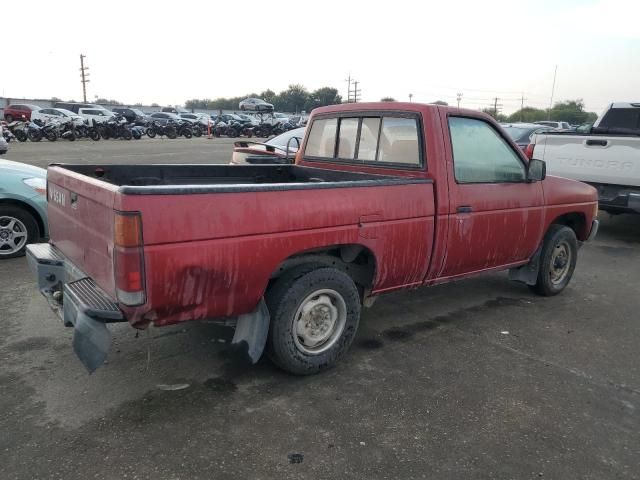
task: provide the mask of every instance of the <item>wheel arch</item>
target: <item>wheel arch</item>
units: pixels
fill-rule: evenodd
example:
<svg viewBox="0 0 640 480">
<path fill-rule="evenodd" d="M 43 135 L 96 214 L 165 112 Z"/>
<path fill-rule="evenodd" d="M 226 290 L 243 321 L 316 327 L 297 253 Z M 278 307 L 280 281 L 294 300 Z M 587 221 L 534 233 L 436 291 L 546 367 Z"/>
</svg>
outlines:
<svg viewBox="0 0 640 480">
<path fill-rule="evenodd" d="M 362 291 L 363 295 L 366 296 L 366 292 L 370 291 L 375 282 L 377 270 L 377 261 L 374 252 L 369 248 L 361 244 L 334 244 L 315 248 L 295 253 L 281 261 L 271 274 L 269 284 L 291 269 L 304 265 L 311 264 L 336 268 L 349 275 Z"/>
<path fill-rule="evenodd" d="M 567 226 L 573 230 L 578 240 L 583 241 L 587 239 L 589 232 L 585 214 L 582 212 L 570 212 L 557 216 L 549 225 L 547 229 L 555 224 Z"/>
</svg>

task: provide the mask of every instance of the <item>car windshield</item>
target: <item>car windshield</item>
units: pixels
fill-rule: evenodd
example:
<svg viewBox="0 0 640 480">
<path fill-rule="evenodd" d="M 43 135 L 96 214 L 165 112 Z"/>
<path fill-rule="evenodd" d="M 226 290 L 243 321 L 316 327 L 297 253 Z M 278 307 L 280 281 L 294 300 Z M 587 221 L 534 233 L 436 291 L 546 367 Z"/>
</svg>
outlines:
<svg viewBox="0 0 640 480">
<path fill-rule="evenodd" d="M 61 108 L 55 109 L 55 110 L 61 113 L 65 116 L 73 116 L 77 115 L 73 112 L 69 110 Z"/>
<path fill-rule="evenodd" d="M 146 115 L 140 110 L 136 109 L 132 109 L 130 110 L 136 114 L 137 115 L 142 116 Z"/>
<path fill-rule="evenodd" d="M 297 128 L 284 133 L 273 138 L 264 143 L 271 146 L 284 150 L 287 148 L 287 144 L 291 138 L 298 138 L 301 144 L 302 139 L 304 136 L 304 128 Z M 299 147 L 300 144 L 294 140 L 289 143 L 289 147 L 291 151 L 296 151 Z"/>
</svg>

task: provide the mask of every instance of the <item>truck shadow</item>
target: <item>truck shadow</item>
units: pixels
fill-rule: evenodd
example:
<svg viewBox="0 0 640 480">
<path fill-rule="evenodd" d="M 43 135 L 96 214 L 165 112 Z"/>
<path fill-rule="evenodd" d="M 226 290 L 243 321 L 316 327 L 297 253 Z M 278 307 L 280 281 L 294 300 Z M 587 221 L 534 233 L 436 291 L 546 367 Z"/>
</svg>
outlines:
<svg viewBox="0 0 640 480">
<path fill-rule="evenodd" d="M 600 213 L 598 217 L 600 221 L 600 227 L 596 238 L 596 242 L 607 241 L 607 240 L 620 241 L 634 245 L 640 243 L 640 215 L 626 214 L 612 215 L 605 213 Z"/>
</svg>

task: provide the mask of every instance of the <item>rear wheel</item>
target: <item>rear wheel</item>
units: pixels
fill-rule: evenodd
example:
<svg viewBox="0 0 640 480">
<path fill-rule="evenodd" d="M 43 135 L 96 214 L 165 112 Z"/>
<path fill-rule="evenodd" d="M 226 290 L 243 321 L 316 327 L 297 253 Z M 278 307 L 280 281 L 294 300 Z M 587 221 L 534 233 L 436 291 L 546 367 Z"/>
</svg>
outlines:
<svg viewBox="0 0 640 480">
<path fill-rule="evenodd" d="M 132 139 L 132 135 L 131 131 L 127 129 L 123 129 L 121 136 L 124 140 L 130 140 Z"/>
<path fill-rule="evenodd" d="M 24 255 L 25 251 L 26 245 L 37 240 L 39 236 L 39 231 L 37 223 L 33 216 L 28 212 L 20 207 L 10 206 L 0 206 L 0 259 L 12 258 Z"/>
<path fill-rule="evenodd" d="M 26 132 L 23 130 L 16 130 L 14 133 L 14 134 L 16 138 L 19 142 L 26 142 L 28 138 Z"/>
<path fill-rule="evenodd" d="M 291 373 L 300 375 L 313 374 L 332 366 L 346 353 L 356 334 L 360 316 L 360 298 L 357 287 L 348 275 L 334 268 L 303 266 L 286 273 L 274 283 L 267 293 L 266 298 L 271 317 L 267 351 L 273 362 L 281 368 Z"/>
<path fill-rule="evenodd" d="M 576 265 L 578 248 L 577 241 L 574 231 L 569 227 L 554 224 L 549 229 L 546 235 L 541 252 L 539 270 L 536 284 L 531 286 L 531 289 L 538 294 L 545 296 L 552 296 L 558 294 L 567 286 L 571 279 Z"/>
</svg>

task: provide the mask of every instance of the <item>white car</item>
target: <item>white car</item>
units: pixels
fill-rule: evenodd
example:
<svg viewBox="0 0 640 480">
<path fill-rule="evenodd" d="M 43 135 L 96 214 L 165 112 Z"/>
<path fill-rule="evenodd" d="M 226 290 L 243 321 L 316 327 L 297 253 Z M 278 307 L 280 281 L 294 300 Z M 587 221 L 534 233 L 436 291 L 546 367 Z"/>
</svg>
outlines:
<svg viewBox="0 0 640 480">
<path fill-rule="evenodd" d="M 46 123 L 52 120 L 59 121 L 65 121 L 69 119 L 73 120 L 75 125 L 82 125 L 84 121 L 83 117 L 69 110 L 61 108 L 44 108 L 36 111 L 32 111 L 31 120 L 40 120 Z"/>
<path fill-rule="evenodd" d="M 533 122 L 533 123 L 538 125 L 550 127 L 559 130 L 564 130 L 568 131 L 571 130 L 571 126 L 568 122 L 556 121 L 535 121 L 537 122 Z"/>
<path fill-rule="evenodd" d="M 92 124 L 92 120 L 96 120 L 97 123 L 102 123 L 107 121 L 112 118 L 115 114 L 107 109 L 101 108 L 80 108 L 78 111 L 79 115 L 84 119 L 90 124 Z"/>
<path fill-rule="evenodd" d="M 198 122 L 202 126 L 206 128 L 209 124 L 209 122 L 213 123 L 208 115 L 201 113 L 180 113 L 178 117 L 194 122 Z"/>
<path fill-rule="evenodd" d="M 254 111 L 268 112 L 273 111 L 274 107 L 273 105 L 261 99 L 255 98 L 248 98 L 238 103 L 241 111 L 249 110 Z"/>
</svg>

